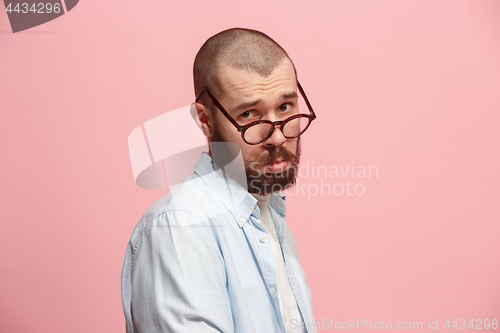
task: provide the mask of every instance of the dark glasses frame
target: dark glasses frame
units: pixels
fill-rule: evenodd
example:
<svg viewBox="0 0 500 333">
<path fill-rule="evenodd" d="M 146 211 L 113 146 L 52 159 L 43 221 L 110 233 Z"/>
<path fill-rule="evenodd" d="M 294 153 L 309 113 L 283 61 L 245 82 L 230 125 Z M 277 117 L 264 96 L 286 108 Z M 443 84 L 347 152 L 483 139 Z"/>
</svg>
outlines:
<svg viewBox="0 0 500 333">
<path fill-rule="evenodd" d="M 295 138 L 303 134 L 309 127 L 311 123 L 316 117 L 315 113 L 303 89 L 297 80 L 297 85 L 300 93 L 304 99 L 309 110 L 311 114 L 297 114 L 290 117 L 284 120 L 280 121 L 258 120 L 245 125 L 241 125 L 236 122 L 229 114 L 220 103 L 210 92 L 208 88 L 204 88 L 197 96 L 195 101 L 196 103 L 201 99 L 201 95 L 205 92 L 207 93 L 215 105 L 223 114 L 236 128 L 241 134 L 242 138 L 244 142 L 250 145 L 256 145 L 261 143 L 265 141 L 271 137 L 273 133 L 276 126 L 280 126 L 280 130 L 283 134 L 285 138 L 290 139 Z M 266 123 L 271 125 L 270 131 L 265 138 L 259 141 L 254 143 L 248 142 L 245 138 L 245 133 L 250 127 L 261 124 L 266 124 Z M 296 135 L 292 136 L 286 136 L 283 131 L 284 126 L 289 122 L 298 118 L 302 118 L 303 117 L 308 118 L 308 123 L 302 131 Z"/>
</svg>

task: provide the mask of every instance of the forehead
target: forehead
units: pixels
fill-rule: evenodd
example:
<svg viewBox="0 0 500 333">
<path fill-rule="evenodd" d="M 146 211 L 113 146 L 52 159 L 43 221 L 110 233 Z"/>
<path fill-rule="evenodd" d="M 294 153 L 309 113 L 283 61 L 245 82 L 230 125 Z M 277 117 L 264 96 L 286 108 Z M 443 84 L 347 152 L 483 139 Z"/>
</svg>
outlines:
<svg viewBox="0 0 500 333">
<path fill-rule="evenodd" d="M 292 64 L 288 58 L 284 58 L 282 62 L 275 68 L 269 76 L 265 77 L 255 72 L 251 72 L 244 69 L 236 69 L 230 66 L 222 66 L 220 72 L 219 78 L 222 90 L 221 102 L 224 101 L 223 105 L 237 103 L 247 100 L 271 98 L 275 96 L 279 96 L 284 93 L 290 93 L 296 91 L 297 87 L 297 82 L 294 69 Z"/>
</svg>

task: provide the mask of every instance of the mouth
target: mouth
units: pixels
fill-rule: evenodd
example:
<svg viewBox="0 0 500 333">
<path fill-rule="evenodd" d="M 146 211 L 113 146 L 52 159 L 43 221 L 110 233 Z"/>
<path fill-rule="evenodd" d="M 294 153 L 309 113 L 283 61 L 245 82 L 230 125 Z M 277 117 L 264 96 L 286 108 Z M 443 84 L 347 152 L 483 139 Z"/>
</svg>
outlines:
<svg viewBox="0 0 500 333">
<path fill-rule="evenodd" d="M 274 173 L 279 172 L 280 172 L 286 169 L 288 165 L 288 161 L 282 159 L 270 164 L 268 164 L 265 166 L 265 170 L 268 170 Z"/>
</svg>

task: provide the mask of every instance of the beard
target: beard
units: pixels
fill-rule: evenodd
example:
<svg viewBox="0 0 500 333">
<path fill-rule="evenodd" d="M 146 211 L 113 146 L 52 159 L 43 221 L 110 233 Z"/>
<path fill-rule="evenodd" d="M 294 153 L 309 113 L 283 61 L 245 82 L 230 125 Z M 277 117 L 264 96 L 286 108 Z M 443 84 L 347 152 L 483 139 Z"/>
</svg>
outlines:
<svg viewBox="0 0 500 333">
<path fill-rule="evenodd" d="M 297 148 L 295 154 L 282 146 L 275 146 L 265 151 L 258 160 L 250 161 L 245 161 L 245 167 L 249 194 L 267 195 L 273 192 L 283 191 L 295 185 L 298 166 L 300 159 L 300 136 L 297 139 Z M 283 160 L 281 161 L 287 161 L 289 166 L 284 170 L 276 173 L 270 172 L 268 167 L 264 167 L 264 171 L 261 171 L 261 167 Z"/>
<path fill-rule="evenodd" d="M 283 191 L 295 185 L 301 151 L 300 146 L 300 136 L 297 139 L 297 147 L 294 153 L 282 146 L 273 146 L 264 151 L 256 160 L 244 160 L 248 192 L 252 194 L 263 195 L 267 195 L 273 192 Z M 210 142 L 227 142 L 218 128 L 215 120 L 213 128 L 213 135 Z M 279 161 L 284 161 L 288 162 L 288 167 L 284 170 L 274 173 L 267 166 Z"/>
</svg>

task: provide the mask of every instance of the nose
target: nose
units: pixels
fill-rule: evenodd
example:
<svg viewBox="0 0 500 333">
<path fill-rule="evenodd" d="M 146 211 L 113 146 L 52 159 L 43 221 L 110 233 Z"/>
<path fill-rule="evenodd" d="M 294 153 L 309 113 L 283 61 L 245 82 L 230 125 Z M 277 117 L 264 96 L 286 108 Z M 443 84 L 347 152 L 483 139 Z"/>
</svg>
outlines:
<svg viewBox="0 0 500 333">
<path fill-rule="evenodd" d="M 264 142 L 264 146 L 268 147 L 273 146 L 279 146 L 283 145 L 286 141 L 286 139 L 284 135 L 280 129 L 280 126 L 275 126 L 275 127 L 271 136 L 265 141 Z"/>
</svg>

